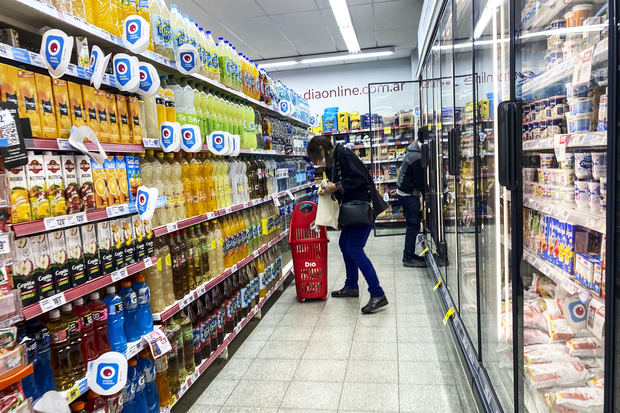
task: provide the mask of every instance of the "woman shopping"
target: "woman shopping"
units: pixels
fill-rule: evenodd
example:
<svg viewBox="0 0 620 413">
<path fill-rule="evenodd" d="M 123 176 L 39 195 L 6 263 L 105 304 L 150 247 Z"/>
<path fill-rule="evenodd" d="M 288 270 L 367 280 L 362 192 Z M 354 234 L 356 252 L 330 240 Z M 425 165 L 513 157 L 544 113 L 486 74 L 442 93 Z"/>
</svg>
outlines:
<svg viewBox="0 0 620 413">
<path fill-rule="evenodd" d="M 350 150 L 339 144 L 334 147 L 330 136 L 315 136 L 309 142 L 307 148 L 308 157 L 315 165 L 324 164 L 329 182 L 321 187 L 325 193 L 334 195 L 341 205 L 339 220 L 341 231 L 339 242 L 346 268 L 346 278 L 345 285 L 342 289 L 332 292 L 332 297 L 359 297 L 358 276 L 358 269 L 361 271 L 368 285 L 370 300 L 360 311 L 365 314 L 373 312 L 389 303 L 380 284 L 375 270 L 370 260 L 364 252 L 364 247 L 373 227 L 376 216 L 386 209 L 386 204 L 379 195 L 368 171 L 363 162 Z"/>
</svg>

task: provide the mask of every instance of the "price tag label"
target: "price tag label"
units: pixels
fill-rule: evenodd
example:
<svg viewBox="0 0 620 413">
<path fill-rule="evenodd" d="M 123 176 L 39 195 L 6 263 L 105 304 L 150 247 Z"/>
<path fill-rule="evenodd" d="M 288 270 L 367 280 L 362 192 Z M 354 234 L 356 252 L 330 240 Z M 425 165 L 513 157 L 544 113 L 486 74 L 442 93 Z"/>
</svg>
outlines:
<svg viewBox="0 0 620 413">
<path fill-rule="evenodd" d="M 273 200 L 274 204 L 276 207 L 280 207 L 280 202 L 278 198 L 276 197 L 274 197 Z"/>
<path fill-rule="evenodd" d="M 242 327 L 241 323 L 240 325 L 239 323 L 235 328 L 234 330 L 235 334 L 238 334 L 240 331 Z"/>
<path fill-rule="evenodd" d="M 178 230 L 178 226 L 177 222 L 173 222 L 166 225 L 167 231 L 169 233 L 174 232 Z"/>
<path fill-rule="evenodd" d="M 287 190 L 286 192 L 290 199 L 294 201 L 295 199 L 295 198 L 290 190 Z"/>
<path fill-rule="evenodd" d="M 592 58 L 594 50 L 594 45 L 579 54 L 576 59 L 575 64 L 573 71 L 573 76 L 572 80 L 574 84 L 577 83 L 582 83 L 589 82 L 591 77 Z"/>
<path fill-rule="evenodd" d="M 75 384 L 72 388 L 67 391 L 66 396 L 68 402 L 70 403 L 72 402 L 79 397 L 81 393 L 80 390 L 79 384 Z"/>
<path fill-rule="evenodd" d="M 143 141 L 143 146 L 146 148 L 159 148 L 161 147 L 159 139 L 147 138 L 143 138 L 142 143 Z"/>
<path fill-rule="evenodd" d="M 553 143 L 555 155 L 558 162 L 564 162 L 566 159 L 566 149 L 568 145 L 570 138 L 570 134 L 555 134 Z"/>
<path fill-rule="evenodd" d="M 110 206 L 106 208 L 106 212 L 108 217 L 114 217 L 122 215 L 126 215 L 130 213 L 129 206 L 129 204 L 121 204 L 123 205 L 118 205 Z"/>
<path fill-rule="evenodd" d="M 80 225 L 85 223 L 88 221 L 85 212 L 80 212 L 80 213 L 68 215 L 66 217 L 66 222 L 68 226 Z"/>
<path fill-rule="evenodd" d="M 235 272 L 237 269 L 237 264 L 233 264 L 233 266 L 231 268 L 231 272 Z"/>
<path fill-rule="evenodd" d="M 231 207 L 226 207 L 225 209 L 225 213 L 228 214 L 230 214 L 232 212 Z"/>
<path fill-rule="evenodd" d="M 181 385 L 180 394 L 184 394 L 187 391 L 188 387 L 187 382 L 185 382 Z"/>
<path fill-rule="evenodd" d="M 213 212 L 208 212 L 206 215 L 207 219 L 213 219 L 214 217 L 215 216 Z"/>
<path fill-rule="evenodd" d="M 57 139 L 57 143 L 58 147 L 59 150 L 68 151 L 74 150 L 73 149 L 73 148 L 70 144 L 68 140 L 69 139 Z"/>
<path fill-rule="evenodd" d="M 384 133 L 387 134 L 391 134 L 391 127 L 387 126 L 388 127 L 384 127 Z"/>
<path fill-rule="evenodd" d="M 153 263 L 153 259 L 150 257 L 146 258 L 143 261 L 145 269 L 150 267 L 154 265 Z"/>
<path fill-rule="evenodd" d="M 128 272 L 126 267 L 119 270 L 115 271 L 111 274 L 112 281 L 115 282 L 116 282 L 127 277 L 128 276 Z"/>
<path fill-rule="evenodd" d="M 200 285 L 202 286 L 198 287 L 197 292 L 198 296 L 199 296 L 203 295 L 206 291 L 206 289 L 204 285 Z"/>
<path fill-rule="evenodd" d="M 157 328 L 150 332 L 141 339 L 145 340 L 149 347 L 154 358 L 157 358 L 161 356 L 171 350 L 171 346 L 165 334 L 161 328 Z"/>
<path fill-rule="evenodd" d="M 55 295 L 40 301 L 40 306 L 43 312 L 45 313 L 66 303 L 66 299 L 63 292 Z"/>
<path fill-rule="evenodd" d="M 46 230 L 54 230 L 63 228 L 67 226 L 67 216 L 60 216 L 58 217 L 50 217 L 44 218 L 44 225 Z"/>
<path fill-rule="evenodd" d="M 11 250 L 10 245 L 9 237 L 9 233 L 0 233 L 0 254 L 9 254 Z"/>
</svg>

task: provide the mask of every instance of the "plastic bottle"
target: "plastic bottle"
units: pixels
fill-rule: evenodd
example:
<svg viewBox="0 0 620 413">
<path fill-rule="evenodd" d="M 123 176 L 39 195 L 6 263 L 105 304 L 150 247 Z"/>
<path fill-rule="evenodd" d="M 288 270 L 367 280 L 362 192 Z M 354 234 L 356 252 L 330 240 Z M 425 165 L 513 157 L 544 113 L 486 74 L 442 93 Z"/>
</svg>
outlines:
<svg viewBox="0 0 620 413">
<path fill-rule="evenodd" d="M 207 198 L 207 194 L 205 190 L 205 184 L 203 174 L 203 164 L 194 156 L 192 156 L 188 165 L 188 175 L 190 178 L 191 191 L 194 197 L 195 211 L 196 215 L 204 214 L 208 211 Z"/>
<path fill-rule="evenodd" d="M 190 318 L 182 311 L 181 311 L 175 315 L 174 320 L 179 326 L 181 328 L 183 339 L 183 344 L 184 362 L 185 370 L 188 375 L 193 373 L 195 369 L 194 357 L 193 330 Z"/>
<path fill-rule="evenodd" d="M 188 241 L 192 244 L 192 248 L 190 253 L 193 264 L 193 270 L 194 284 L 193 288 L 190 282 L 190 288 L 194 289 L 199 285 L 203 284 L 202 272 L 201 253 L 201 249 L 200 240 L 195 232 L 194 228 L 193 226 L 188 229 L 183 231 L 187 231 L 187 235 Z"/>
<path fill-rule="evenodd" d="M 88 393 L 88 399 L 85 408 L 87 412 L 92 413 L 109 413 L 108 405 L 104 399 L 99 395 L 90 389 Z"/>
<path fill-rule="evenodd" d="M 196 310 L 196 301 L 195 301 L 186 307 L 186 311 L 191 323 L 192 330 L 193 348 L 193 361 L 195 366 L 199 366 L 202 361 L 201 351 L 201 329 Z"/>
<path fill-rule="evenodd" d="M 83 298 L 78 298 L 73 303 L 73 312 L 77 315 L 80 329 L 81 341 L 80 346 L 83 359 L 85 363 L 96 359 L 99 355 L 96 345 L 94 322 L 94 318 L 91 309 L 84 305 Z"/>
<path fill-rule="evenodd" d="M 139 353 L 138 364 L 138 370 L 144 378 L 144 397 L 147 407 L 146 412 L 151 413 L 155 413 L 159 412 L 159 400 L 158 389 L 156 383 L 156 371 L 154 362 L 150 357 L 148 349 L 144 349 Z"/>
<path fill-rule="evenodd" d="M 146 411 L 144 410 L 138 410 L 136 404 L 136 391 L 139 377 L 136 366 L 136 360 L 132 358 L 132 359 L 128 361 L 127 380 L 125 385 L 122 390 L 123 409 L 123 413 L 138 413 Z"/>
<path fill-rule="evenodd" d="M 137 310 L 137 324 L 136 326 L 142 336 L 147 334 L 153 330 L 153 322 L 150 301 L 151 303 L 151 297 L 150 290 L 144 279 L 143 275 L 137 274 L 134 278 L 134 282 L 132 286 L 137 296 L 137 301 L 138 305 Z"/>
<path fill-rule="evenodd" d="M 94 292 L 90 294 L 90 300 L 88 306 L 92 313 L 94 329 L 95 331 L 95 345 L 97 349 L 98 356 L 99 356 L 111 350 L 108 336 L 107 315 L 107 307 L 104 302 L 99 299 L 99 292 Z M 83 343 L 82 348 L 85 347 Z"/>
<path fill-rule="evenodd" d="M 71 412 L 76 413 L 86 413 L 85 407 L 85 403 L 83 401 L 79 400 L 74 402 L 70 405 Z"/>
<path fill-rule="evenodd" d="M 172 259 L 169 247 L 164 237 L 156 237 L 156 246 L 159 252 L 158 256 L 157 269 L 161 271 L 162 275 L 162 284 L 164 288 L 164 295 L 167 306 L 173 304 L 175 299 L 173 287 L 172 262 Z M 162 261 L 160 265 L 160 257 Z"/>
<path fill-rule="evenodd" d="M 197 47 L 197 38 L 196 33 L 195 22 L 193 18 L 189 18 L 188 15 L 184 15 L 184 19 L 188 18 L 187 19 L 187 30 L 188 36 L 187 43 L 195 47 Z"/>
<path fill-rule="evenodd" d="M 171 257 L 172 267 L 172 275 L 173 283 L 174 299 L 179 300 L 184 297 L 183 286 L 183 277 L 182 273 L 183 269 L 183 254 L 181 249 L 181 245 L 176 243 L 173 233 L 168 233 L 168 243 Z"/>
<path fill-rule="evenodd" d="M 111 286 L 106 287 L 106 295 L 103 300 L 107 307 L 108 317 L 108 336 L 112 350 L 124 354 L 127 349 L 127 340 L 124 329 L 124 315 L 122 298 L 118 295 L 117 296 L 115 288 L 112 284 Z"/>
<path fill-rule="evenodd" d="M 113 0 L 95 0 L 95 5 L 96 11 L 95 15 L 97 20 L 97 26 L 107 31 L 112 35 L 119 36 L 118 7 L 117 1 Z"/>
<path fill-rule="evenodd" d="M 148 406 L 145 393 L 146 384 L 146 380 L 143 369 L 138 365 L 138 360 L 135 358 L 131 358 L 128 363 L 128 379 L 130 375 L 134 379 L 135 387 L 134 406 L 134 410 L 136 413 L 140 412 L 144 412 L 148 411 Z M 129 371 L 134 370 L 134 373 Z"/>
<path fill-rule="evenodd" d="M 153 44 L 154 52 L 164 56 L 165 50 L 165 33 L 164 35 L 165 26 L 163 22 L 162 11 L 162 3 L 158 0 L 150 0 L 149 5 L 150 21 L 151 25 L 150 29 L 151 39 Z"/>
<path fill-rule="evenodd" d="M 121 287 L 119 294 L 122 300 L 124 311 L 124 330 L 128 342 L 138 341 L 141 337 L 141 333 L 138 327 L 139 324 L 138 319 L 138 304 L 136 292 L 132 289 L 130 281 L 126 280 L 121 281 Z"/>
<path fill-rule="evenodd" d="M 46 325 L 49 330 L 51 341 L 51 364 L 56 385 L 56 387 L 60 392 L 68 389 L 73 385 L 73 378 L 71 362 L 69 356 L 68 328 L 66 323 L 60 319 L 60 311 L 56 309 L 49 312 L 50 320 Z"/>
<path fill-rule="evenodd" d="M 170 165 L 170 181 L 173 187 L 175 200 L 175 214 L 176 220 L 181 220 L 187 218 L 185 203 L 185 198 L 183 185 L 181 180 L 182 176 L 182 170 L 179 161 L 180 153 L 177 153 L 177 157 L 171 153 L 167 153 L 167 159 Z"/>
<path fill-rule="evenodd" d="M 155 360 L 155 382 L 157 390 L 159 401 L 159 408 L 169 405 L 172 397 L 170 389 L 168 382 L 168 354 Z M 169 354 L 173 352 L 172 349 Z"/>
<path fill-rule="evenodd" d="M 84 0 L 71 0 L 71 4 L 72 14 L 76 17 L 80 19 L 85 20 L 86 18 L 86 14 L 85 5 L 83 1 Z"/>
<path fill-rule="evenodd" d="M 164 185 L 163 176 L 163 166 L 161 162 L 163 158 L 163 152 L 157 152 L 157 159 L 152 155 L 154 154 L 153 150 L 148 150 L 145 161 L 152 163 L 152 177 L 151 181 L 153 186 L 157 188 L 159 196 L 169 196 Z M 164 225 L 170 221 L 168 215 L 168 207 L 162 207 L 160 208 L 156 208 L 154 214 L 157 225 Z M 168 199 L 168 203 L 175 201 Z"/>
<path fill-rule="evenodd" d="M 170 12 L 167 7 L 164 0 L 159 0 L 160 4 L 160 12 L 163 29 L 164 39 L 164 51 L 163 55 L 170 60 L 174 60 L 175 56 L 175 50 L 173 44 L 172 32 L 171 27 L 171 16 Z"/>
<path fill-rule="evenodd" d="M 177 8 L 177 5 L 173 3 L 170 6 L 170 15 L 172 40 L 175 57 L 180 46 L 182 46 L 185 42 L 186 37 L 184 21 L 182 16 Z"/>
<path fill-rule="evenodd" d="M 181 382 L 185 381 L 187 374 L 185 369 L 184 344 L 182 331 L 179 325 L 172 319 L 168 323 L 166 329 L 167 335 L 168 332 L 173 333 L 171 337 L 177 345 L 173 346 L 176 350 L 176 360 L 177 358 L 176 370 L 173 371 L 170 367 L 173 364 L 169 364 L 169 370 L 168 368 L 170 390 L 174 393 L 177 393 Z M 171 339 L 168 340 L 172 343 Z"/>
<path fill-rule="evenodd" d="M 185 105 L 182 87 L 179 85 L 178 78 L 176 78 L 172 75 L 168 75 L 167 79 L 167 83 L 174 97 L 176 108 L 176 112 L 175 120 L 181 124 L 187 123 L 185 109 Z"/>
<path fill-rule="evenodd" d="M 76 314 L 72 312 L 72 305 L 69 303 L 65 303 L 61 308 L 61 320 L 67 325 L 69 349 L 69 358 L 71 363 L 73 380 L 77 381 L 86 375 L 86 370 L 84 361 L 81 350 L 81 334 L 80 319 Z"/>
<path fill-rule="evenodd" d="M 228 54 L 227 45 L 223 38 L 219 36 L 217 44 L 217 51 L 218 59 L 220 70 L 220 82 L 226 86 L 230 86 L 229 77 L 227 66 Z"/>
<path fill-rule="evenodd" d="M 164 100 L 165 108 L 165 120 L 169 122 L 174 122 L 177 120 L 176 113 L 176 99 L 174 94 L 171 88 L 167 82 L 167 77 L 162 75 L 160 78 L 160 84 L 163 91 Z"/>
<path fill-rule="evenodd" d="M 156 185 L 158 188 L 160 194 L 164 194 L 167 198 L 168 202 L 165 209 L 166 213 L 167 222 L 172 222 L 177 221 L 176 212 L 176 199 L 173 186 L 171 183 L 171 170 L 170 163 L 165 160 L 163 152 L 158 152 L 157 157 L 158 165 L 155 165 L 154 172 L 154 179 L 160 178 L 156 181 Z"/>
</svg>

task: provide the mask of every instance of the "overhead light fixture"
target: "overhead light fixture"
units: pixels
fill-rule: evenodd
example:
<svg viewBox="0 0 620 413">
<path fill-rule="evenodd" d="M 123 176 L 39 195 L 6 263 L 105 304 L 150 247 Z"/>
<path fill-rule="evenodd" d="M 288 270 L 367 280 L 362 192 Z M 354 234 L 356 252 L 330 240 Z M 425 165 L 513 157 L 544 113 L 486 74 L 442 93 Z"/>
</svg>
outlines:
<svg viewBox="0 0 620 413">
<path fill-rule="evenodd" d="M 290 66 L 297 65 L 299 62 L 295 60 L 289 60 L 287 61 L 271 62 L 259 63 L 259 68 L 277 68 Z"/>
<path fill-rule="evenodd" d="M 355 60 L 376 57 L 386 56 L 394 54 L 394 50 L 386 50 L 382 51 L 363 53 L 339 55 L 322 57 L 310 58 L 300 60 L 302 64 L 319 63 L 336 61 L 349 60 Z"/>
<path fill-rule="evenodd" d="M 360 53 L 360 48 L 359 43 L 352 23 L 349 10 L 347 5 L 346 0 L 329 0 L 330 5 L 340 31 L 349 52 L 352 53 Z"/>
<path fill-rule="evenodd" d="M 501 4 L 503 0 L 488 0 L 478 21 L 474 30 L 474 39 L 479 39 L 482 35 L 486 29 L 491 20 L 495 14 L 497 9 Z"/>
</svg>

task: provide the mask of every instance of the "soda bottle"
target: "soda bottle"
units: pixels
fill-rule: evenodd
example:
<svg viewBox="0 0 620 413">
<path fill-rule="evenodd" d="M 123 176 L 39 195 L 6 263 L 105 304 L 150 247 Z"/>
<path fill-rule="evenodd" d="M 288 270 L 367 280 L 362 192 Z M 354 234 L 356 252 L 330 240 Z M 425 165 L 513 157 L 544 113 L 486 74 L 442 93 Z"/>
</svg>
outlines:
<svg viewBox="0 0 620 413">
<path fill-rule="evenodd" d="M 134 411 L 138 413 L 141 412 L 145 412 L 148 410 L 145 392 L 146 382 L 143 370 L 138 366 L 138 362 L 135 357 L 130 359 L 128 363 L 128 380 L 130 376 L 134 381 L 135 388 L 134 401 Z"/>
<path fill-rule="evenodd" d="M 172 265 L 173 265 L 170 249 L 168 245 L 163 237 L 156 237 L 155 244 L 158 252 L 157 255 L 158 259 L 157 264 L 157 270 L 161 272 L 162 284 L 164 291 L 164 297 L 166 306 L 173 304 L 175 300 L 175 295 L 173 285 Z"/>
<path fill-rule="evenodd" d="M 136 391 L 139 377 L 137 375 L 136 361 L 132 357 L 132 359 L 128 361 L 127 380 L 125 385 L 122 390 L 123 409 L 123 413 L 138 413 L 146 410 L 138 410 L 135 402 L 136 396 Z"/>
<path fill-rule="evenodd" d="M 152 162 L 152 178 L 153 186 L 157 187 L 159 195 L 171 195 L 166 192 L 166 188 L 164 185 L 163 166 L 162 162 L 163 158 L 163 152 L 158 152 L 157 157 L 158 158 L 152 157 L 153 151 L 149 150 L 147 153 L 147 160 Z M 174 220 L 168 216 L 168 208 L 155 208 L 155 214 L 157 225 L 163 225 Z"/>
<path fill-rule="evenodd" d="M 212 290 L 207 294 L 205 294 L 205 307 L 208 317 L 208 324 L 210 340 L 210 352 L 214 352 L 218 345 L 217 317 L 217 308 L 214 301 L 214 290 Z"/>
<path fill-rule="evenodd" d="M 156 374 L 155 378 L 155 382 L 159 399 L 159 408 L 169 405 L 172 397 L 170 389 L 168 382 L 168 359 L 167 355 L 164 355 L 155 360 L 155 370 Z M 172 349 L 169 353 L 173 353 Z"/>
<path fill-rule="evenodd" d="M 178 220 L 176 213 L 177 195 L 175 191 L 175 186 L 172 181 L 172 170 L 171 165 L 168 159 L 164 159 L 164 152 L 157 152 L 157 159 L 160 163 L 161 167 L 161 182 L 163 186 L 163 193 L 167 198 L 168 202 L 166 206 L 166 213 L 169 222 L 173 222 Z M 171 152 L 169 155 L 174 156 Z"/>
<path fill-rule="evenodd" d="M 124 329 L 127 342 L 131 342 L 139 340 L 141 337 L 138 321 L 138 304 L 136 292 L 132 289 L 130 281 L 126 280 L 121 281 L 121 287 L 119 294 L 122 299 L 122 301 L 124 312 Z"/>
<path fill-rule="evenodd" d="M 86 376 L 86 370 L 84 360 L 81 351 L 81 332 L 79 318 L 76 314 L 72 312 L 72 305 L 69 303 L 65 303 L 61 308 L 61 320 L 67 324 L 69 347 L 69 357 L 72 368 L 72 376 L 74 381 L 80 380 L 82 378 Z"/>
<path fill-rule="evenodd" d="M 17 326 L 17 340 L 19 344 L 23 346 L 26 354 L 26 363 L 35 363 L 37 359 L 37 345 L 36 341 L 33 337 L 28 335 L 25 324 L 21 322 Z M 32 397 L 34 401 L 43 395 L 42 394 L 38 387 L 33 374 L 30 374 L 22 379 L 21 384 L 26 398 Z M 32 367 L 36 367 L 36 365 Z"/>
<path fill-rule="evenodd" d="M 103 300 L 107 307 L 108 317 L 108 336 L 112 350 L 124 354 L 127 349 L 127 340 L 124 329 L 124 321 L 123 300 L 116 292 L 115 288 L 113 285 L 106 287 L 106 295 Z"/>
<path fill-rule="evenodd" d="M 73 303 L 73 312 L 78 316 L 81 335 L 81 352 L 85 363 L 96 359 L 99 355 L 96 345 L 93 314 L 90 308 L 84 305 L 83 298 L 78 298 Z"/>
<path fill-rule="evenodd" d="M 182 16 L 177 8 L 177 5 L 173 3 L 170 6 L 170 13 L 172 41 L 173 46 L 175 54 L 176 55 L 178 48 L 184 44 L 186 35 L 185 32 L 185 27 Z"/>
<path fill-rule="evenodd" d="M 57 390 L 62 391 L 69 389 L 73 384 L 73 379 L 71 362 L 69 356 L 68 329 L 67 324 L 60 319 L 60 312 L 57 308 L 49 312 L 50 320 L 47 324 L 50 333 L 51 341 L 51 363 Z"/>
<path fill-rule="evenodd" d="M 155 365 L 150 357 L 148 349 L 144 349 L 139 353 L 138 366 L 138 370 L 143 375 L 145 383 L 144 392 L 144 396 L 146 403 L 148 413 L 155 413 L 159 412 L 159 400 L 158 389 L 156 383 L 156 374 Z"/>
<path fill-rule="evenodd" d="M 224 281 L 223 286 L 224 303 L 225 311 L 225 316 L 224 333 L 226 334 L 231 333 L 234 327 L 234 322 L 233 305 L 232 301 L 233 295 L 230 276 Z"/>
<path fill-rule="evenodd" d="M 183 342 L 184 364 L 185 370 L 188 375 L 193 373 L 195 369 L 194 356 L 193 330 L 190 318 L 182 311 L 175 315 L 174 321 L 178 324 L 181 329 L 183 338 Z"/>
<path fill-rule="evenodd" d="M 88 413 L 110 413 L 108 405 L 104 399 L 99 395 L 90 389 L 88 393 L 88 399 L 85 408 Z"/>
<path fill-rule="evenodd" d="M 187 233 L 187 229 L 181 229 L 181 237 L 186 249 L 187 253 L 186 255 L 187 259 L 187 289 L 186 293 L 196 288 L 196 271 L 194 257 L 194 245 Z"/>
<path fill-rule="evenodd" d="M 166 308 L 165 292 L 163 282 L 163 257 L 159 256 L 161 255 L 156 246 L 155 251 L 155 255 L 157 258 L 157 265 L 148 268 L 143 271 L 145 281 L 151 293 L 151 308 L 154 313 L 160 313 Z M 155 241 L 155 245 L 157 245 L 157 241 Z"/>
<path fill-rule="evenodd" d="M 195 279 L 193 288 L 192 288 L 190 284 L 190 288 L 194 289 L 195 288 L 203 283 L 202 265 L 201 258 L 201 246 L 200 239 L 196 233 L 194 226 L 191 226 L 187 232 L 188 241 L 192 244 L 193 247 L 191 253 L 194 269 L 193 268 L 194 279 Z"/>
<path fill-rule="evenodd" d="M 109 413 L 122 413 L 123 409 L 123 403 L 122 390 L 114 394 L 105 396 L 101 396 L 107 405 Z"/>
<path fill-rule="evenodd" d="M 165 356 L 167 361 L 166 364 L 166 376 L 167 374 L 166 383 L 171 393 L 177 393 L 180 388 L 180 382 L 179 359 L 178 357 L 179 353 L 179 349 L 177 333 L 170 325 L 175 323 L 168 323 L 165 328 L 166 337 L 167 337 L 171 345 L 171 349 Z M 159 391 L 161 392 L 162 388 L 158 386 Z M 160 365 L 160 371 L 164 367 Z"/>
<path fill-rule="evenodd" d="M 33 366 L 38 373 L 33 375 L 35 379 L 36 386 L 40 393 L 44 395 L 47 391 L 56 390 L 56 386 L 53 373 L 51 366 L 50 341 L 50 334 L 48 328 L 37 319 L 27 321 L 26 328 L 28 335 L 33 337 L 36 342 L 36 358 Z"/>
<path fill-rule="evenodd" d="M 95 335 L 95 347 L 97 350 L 98 357 L 103 354 L 111 350 L 108 336 L 107 315 L 107 307 L 104 302 L 99 299 L 99 292 L 94 292 L 90 294 L 90 300 L 88 306 L 92 313 Z M 84 340 L 81 348 L 84 349 Z M 85 356 L 87 360 L 89 359 Z"/>
<path fill-rule="evenodd" d="M 261 298 L 265 297 L 267 289 L 265 283 L 264 284 L 265 278 L 265 271 L 264 254 L 262 254 L 256 258 L 255 262 L 256 272 L 258 277 L 259 285 L 259 297 Z"/>
<path fill-rule="evenodd" d="M 176 219 L 178 220 L 185 219 L 187 216 L 185 204 L 184 188 L 181 179 L 182 175 L 182 171 L 181 166 L 179 162 L 180 156 L 180 152 L 177 152 L 176 156 L 170 152 L 168 155 L 168 159 L 170 163 L 171 169 L 171 181 L 174 186 L 174 191 L 176 198 L 176 202 L 175 206 L 176 212 Z"/>
<path fill-rule="evenodd" d="M 226 298 L 224 292 L 223 286 L 217 285 L 217 304 L 219 308 L 218 311 L 218 345 L 222 345 L 225 334 L 226 316 Z"/>
<path fill-rule="evenodd" d="M 70 405 L 71 412 L 76 413 L 86 413 L 85 407 L 85 403 L 82 401 L 79 400 L 74 402 Z"/>
<path fill-rule="evenodd" d="M 202 360 L 201 355 L 201 328 L 200 323 L 197 316 L 196 301 L 195 300 L 192 304 L 186 307 L 188 316 L 189 320 L 190 319 L 193 332 L 193 358 L 195 366 L 199 366 Z"/>
<path fill-rule="evenodd" d="M 200 326 L 200 337 L 201 341 L 200 350 L 201 359 L 205 360 L 209 357 L 210 353 L 210 336 L 208 318 L 207 312 L 205 307 L 203 303 L 203 298 L 199 297 L 196 301 L 196 311 L 198 322 Z M 205 296 L 206 299 L 206 293 Z"/>
<path fill-rule="evenodd" d="M 179 324 L 177 324 L 173 318 L 169 322 L 170 328 L 174 331 L 175 337 L 177 341 L 177 351 L 178 367 L 177 374 L 178 378 L 181 382 L 185 381 L 187 374 L 185 367 L 185 353 L 183 332 Z"/>
<path fill-rule="evenodd" d="M 247 266 L 243 268 L 242 275 L 241 302 L 243 318 L 247 317 L 251 309 L 250 306 L 250 301 L 249 297 L 250 291 L 250 283 L 251 281 L 249 275 L 249 270 Z"/>
<path fill-rule="evenodd" d="M 183 254 L 181 250 L 181 245 L 176 243 L 173 233 L 169 233 L 168 236 L 169 248 L 171 257 L 172 267 L 173 286 L 174 296 L 174 300 L 179 300 L 184 297 L 183 286 L 183 277 L 182 273 L 183 269 Z"/>
<path fill-rule="evenodd" d="M 151 300 L 150 290 L 144 280 L 144 277 L 140 274 L 136 274 L 132 287 L 137 296 L 137 324 L 134 328 L 138 329 L 141 336 L 145 335 L 152 331 L 153 331 L 153 322 L 150 302 Z"/>
<path fill-rule="evenodd" d="M 181 232 L 177 231 L 175 234 L 175 243 L 179 244 L 182 258 L 182 269 L 181 273 L 183 282 L 182 286 L 184 295 L 188 294 L 190 290 L 189 285 L 189 253 L 187 245 L 184 241 Z"/>
</svg>

